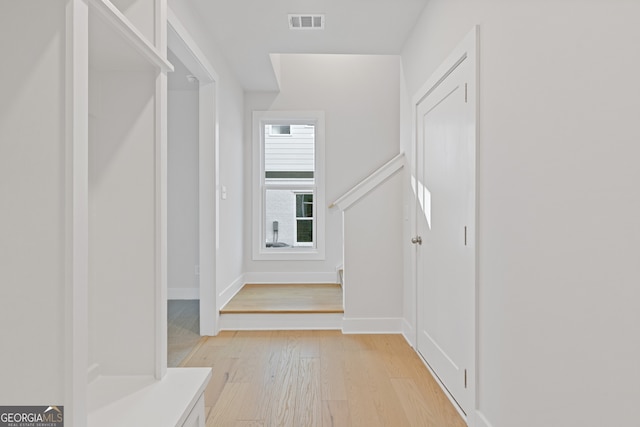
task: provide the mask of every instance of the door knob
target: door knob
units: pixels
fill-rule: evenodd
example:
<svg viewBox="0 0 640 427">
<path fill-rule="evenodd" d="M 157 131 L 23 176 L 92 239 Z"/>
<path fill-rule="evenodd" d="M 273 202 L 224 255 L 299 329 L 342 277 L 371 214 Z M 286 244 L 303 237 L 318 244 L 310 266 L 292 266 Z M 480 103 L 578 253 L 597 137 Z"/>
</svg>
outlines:
<svg viewBox="0 0 640 427">
<path fill-rule="evenodd" d="M 416 236 L 411 239 L 411 243 L 416 244 L 422 245 L 422 240 L 421 236 Z"/>
</svg>

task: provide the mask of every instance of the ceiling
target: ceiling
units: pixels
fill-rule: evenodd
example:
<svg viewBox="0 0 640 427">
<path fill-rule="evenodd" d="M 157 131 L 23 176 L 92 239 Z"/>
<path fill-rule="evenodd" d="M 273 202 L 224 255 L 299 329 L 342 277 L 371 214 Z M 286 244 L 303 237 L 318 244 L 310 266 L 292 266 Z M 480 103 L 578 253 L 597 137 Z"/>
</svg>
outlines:
<svg viewBox="0 0 640 427">
<path fill-rule="evenodd" d="M 356 54 L 399 54 L 408 35 L 428 0 L 183 0 L 194 8 L 205 23 L 244 88 L 249 91 L 266 91 L 277 90 L 278 86 L 269 55 L 281 53 Z M 325 30 L 289 30 L 288 14 L 325 14 Z"/>
</svg>

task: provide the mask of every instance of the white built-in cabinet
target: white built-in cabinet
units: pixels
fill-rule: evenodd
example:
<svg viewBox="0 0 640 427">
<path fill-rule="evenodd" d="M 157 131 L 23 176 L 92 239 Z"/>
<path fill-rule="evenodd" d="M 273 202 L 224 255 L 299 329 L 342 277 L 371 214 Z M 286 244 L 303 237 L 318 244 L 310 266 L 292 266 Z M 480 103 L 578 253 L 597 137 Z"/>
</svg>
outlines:
<svg viewBox="0 0 640 427">
<path fill-rule="evenodd" d="M 173 69 L 166 59 L 166 2 L 155 0 L 116 1 L 90 0 L 88 14 L 88 330 L 88 393 L 87 406 L 89 426 L 139 425 L 204 426 L 202 394 L 211 372 L 207 369 L 166 369 L 166 128 L 167 72 Z M 114 421 L 114 413 L 123 418 Z"/>
<path fill-rule="evenodd" d="M 0 227 L 0 271 L 3 338 L 13 342 L 16 350 L 2 349 L 0 376 L 16 388 L 0 392 L 2 404 L 25 405 L 64 405 L 66 426 L 204 426 L 203 392 L 211 374 L 209 369 L 167 369 L 166 282 L 166 130 L 167 74 L 173 67 L 166 59 L 167 0 L 29 0 L 0 3 L 0 21 L 6 64 L 20 68 L 2 75 L 0 91 L 3 97 L 0 112 L 0 196 L 6 205 Z"/>
</svg>

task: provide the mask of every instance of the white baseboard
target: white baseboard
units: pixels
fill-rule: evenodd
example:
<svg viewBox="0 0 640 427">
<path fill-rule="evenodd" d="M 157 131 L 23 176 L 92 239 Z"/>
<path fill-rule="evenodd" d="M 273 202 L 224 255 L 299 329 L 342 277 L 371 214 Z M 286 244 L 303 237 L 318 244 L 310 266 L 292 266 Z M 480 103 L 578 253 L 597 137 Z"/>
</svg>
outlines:
<svg viewBox="0 0 640 427">
<path fill-rule="evenodd" d="M 338 330 L 342 328 L 343 315 L 340 313 L 332 313 L 324 314 L 320 313 L 298 314 L 222 314 L 219 319 L 220 330 L 334 330 Z"/>
<path fill-rule="evenodd" d="M 330 272 L 249 272 L 244 274 L 244 283 L 257 284 L 290 284 L 303 283 L 337 283 L 337 278 L 335 270 Z"/>
<path fill-rule="evenodd" d="M 345 318 L 343 322 L 342 329 L 343 333 L 348 334 L 362 334 L 385 333 L 402 333 L 402 318 Z"/>
<path fill-rule="evenodd" d="M 415 349 L 416 348 L 416 344 L 414 341 L 416 336 L 415 331 L 412 325 L 409 324 L 406 319 L 403 319 L 402 324 L 402 333 L 405 339 L 410 346 Z"/>
<path fill-rule="evenodd" d="M 493 427 L 491 423 L 487 420 L 484 414 L 480 411 L 476 410 L 475 413 L 475 422 L 474 426 L 477 427 Z"/>
<path fill-rule="evenodd" d="M 200 299 L 200 288 L 167 288 L 167 299 L 172 300 L 196 300 Z"/>
<path fill-rule="evenodd" d="M 232 299 L 240 290 L 246 282 L 244 274 L 241 274 L 230 284 L 222 291 L 218 294 L 217 303 L 217 312 Z"/>
</svg>

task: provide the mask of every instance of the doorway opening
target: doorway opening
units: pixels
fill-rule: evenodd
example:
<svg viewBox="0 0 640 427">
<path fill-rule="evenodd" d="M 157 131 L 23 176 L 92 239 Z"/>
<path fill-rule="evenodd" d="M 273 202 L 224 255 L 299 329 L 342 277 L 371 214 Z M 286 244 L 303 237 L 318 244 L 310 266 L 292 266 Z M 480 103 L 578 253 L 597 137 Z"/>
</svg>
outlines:
<svg viewBox="0 0 640 427">
<path fill-rule="evenodd" d="M 174 66 L 174 72 L 168 75 L 167 111 L 168 123 L 167 156 L 167 267 L 168 327 L 168 367 L 176 367 L 197 343 L 200 338 L 200 324 L 199 302 L 200 297 L 199 258 L 199 133 L 199 81 L 169 48 L 168 59 Z"/>
<path fill-rule="evenodd" d="M 217 98 L 216 89 L 217 75 L 186 29 L 169 10 L 167 38 L 169 60 L 175 65 L 176 71 L 168 76 L 167 112 L 168 122 L 167 161 L 167 283 L 169 351 L 174 343 L 174 349 L 189 353 L 189 343 L 197 344 L 201 336 L 212 336 L 218 333 L 218 309 L 216 297 L 216 240 L 218 224 L 217 201 Z M 175 360 L 180 357 L 169 355 Z"/>
</svg>

